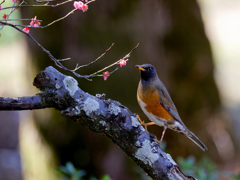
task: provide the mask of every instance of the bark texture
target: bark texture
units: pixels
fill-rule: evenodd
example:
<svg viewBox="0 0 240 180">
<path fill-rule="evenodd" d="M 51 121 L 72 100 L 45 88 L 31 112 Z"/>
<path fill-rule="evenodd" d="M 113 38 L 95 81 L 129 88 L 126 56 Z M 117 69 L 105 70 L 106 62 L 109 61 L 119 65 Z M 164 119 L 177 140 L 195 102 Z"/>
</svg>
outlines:
<svg viewBox="0 0 240 180">
<path fill-rule="evenodd" d="M 73 77 L 64 75 L 51 66 L 40 72 L 39 72 L 35 78 L 33 84 L 42 91 L 34 96 L 10 99 L 12 98 L 0 98 L 0 110 L 25 110 L 41 108 L 47 108 L 52 107 L 58 110 L 60 110 L 62 115 L 71 119 L 75 122 L 87 127 L 94 132 L 100 133 L 109 138 L 112 142 L 116 144 L 131 158 L 151 177 L 155 180 L 165 179 L 163 180 L 172 179 L 196 179 L 193 177 L 184 175 L 169 154 L 164 153 L 159 147 L 153 136 L 146 132 L 139 122 L 137 116 L 130 111 L 129 109 L 118 102 L 110 99 L 105 99 L 105 94 L 93 96 L 85 92 L 78 87 L 78 82 Z"/>
</svg>

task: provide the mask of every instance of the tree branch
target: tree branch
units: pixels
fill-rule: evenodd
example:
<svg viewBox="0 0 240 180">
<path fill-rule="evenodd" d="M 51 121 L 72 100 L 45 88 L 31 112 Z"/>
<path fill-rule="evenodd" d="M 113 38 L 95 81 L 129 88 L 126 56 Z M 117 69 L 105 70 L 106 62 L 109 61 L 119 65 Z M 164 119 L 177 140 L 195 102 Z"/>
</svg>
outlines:
<svg viewBox="0 0 240 180">
<path fill-rule="evenodd" d="M 154 180 L 168 180 L 172 179 L 187 180 L 195 180 L 194 177 L 184 175 L 168 153 L 167 154 L 160 149 L 158 143 L 154 141 L 154 137 L 147 132 L 145 130 L 140 124 L 136 115 L 132 113 L 129 109 L 118 102 L 110 99 L 105 99 L 105 94 L 93 96 L 81 90 L 78 86 L 78 82 L 72 77 L 64 75 L 52 67 L 48 67 L 43 71 L 39 72 L 35 78 L 33 85 L 40 89 L 42 91 L 33 97 L 24 97 L 15 99 L 5 98 L 0 98 L 0 110 L 25 110 L 52 107 L 61 111 L 62 115 L 71 119 L 75 122 L 87 127 L 93 131 L 103 134 L 110 139 L 116 144 L 131 158 Z"/>
<path fill-rule="evenodd" d="M 44 104 L 42 100 L 44 100 L 38 95 L 34 95 L 36 96 L 31 96 L 16 98 L 4 98 L 0 97 L 0 110 L 29 110 L 38 109 L 47 108 Z"/>
</svg>

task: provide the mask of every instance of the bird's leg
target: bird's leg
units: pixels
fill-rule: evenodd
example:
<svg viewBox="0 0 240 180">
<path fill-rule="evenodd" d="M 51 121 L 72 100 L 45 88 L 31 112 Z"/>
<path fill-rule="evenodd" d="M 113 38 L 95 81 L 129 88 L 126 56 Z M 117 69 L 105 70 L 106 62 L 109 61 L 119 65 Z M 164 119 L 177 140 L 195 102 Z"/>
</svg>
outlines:
<svg viewBox="0 0 240 180">
<path fill-rule="evenodd" d="M 163 126 L 164 130 L 163 129 L 162 135 L 160 141 L 162 143 L 163 138 L 165 134 L 167 127 L 165 126 Z"/>
<path fill-rule="evenodd" d="M 147 126 L 151 125 L 155 125 L 155 123 L 153 122 L 149 122 L 151 123 L 145 123 L 143 124 L 145 128 L 145 129 L 148 133 Z"/>
<path fill-rule="evenodd" d="M 147 127 L 147 126 L 151 125 L 155 125 L 155 123 L 154 122 L 146 123 L 139 118 L 141 117 L 137 114 L 138 119 L 140 123 L 140 124 L 144 126 L 146 131 L 148 132 Z"/>
<path fill-rule="evenodd" d="M 161 149 L 161 144 L 163 140 L 163 138 L 165 134 L 167 127 L 165 126 L 163 126 L 164 130 L 163 129 L 162 135 L 160 141 L 155 137 L 155 141 L 158 142 L 158 143 Z"/>
</svg>

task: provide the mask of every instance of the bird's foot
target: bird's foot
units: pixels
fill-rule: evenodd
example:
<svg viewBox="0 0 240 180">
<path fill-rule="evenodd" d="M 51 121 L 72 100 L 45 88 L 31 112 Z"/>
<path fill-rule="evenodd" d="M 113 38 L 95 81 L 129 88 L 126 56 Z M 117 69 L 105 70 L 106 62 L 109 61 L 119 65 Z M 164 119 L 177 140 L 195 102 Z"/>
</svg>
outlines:
<svg viewBox="0 0 240 180">
<path fill-rule="evenodd" d="M 137 117 L 141 125 L 144 126 L 146 131 L 148 132 L 147 128 L 147 124 L 149 123 L 145 123 L 145 122 L 141 120 L 140 116 L 137 114 Z"/>
<path fill-rule="evenodd" d="M 154 140 L 158 143 L 160 148 L 161 148 L 162 140 L 158 140 L 156 136 L 155 135 L 155 139 Z"/>
<path fill-rule="evenodd" d="M 137 117 L 141 125 L 145 125 L 145 122 L 141 120 L 140 116 L 137 114 Z"/>
</svg>

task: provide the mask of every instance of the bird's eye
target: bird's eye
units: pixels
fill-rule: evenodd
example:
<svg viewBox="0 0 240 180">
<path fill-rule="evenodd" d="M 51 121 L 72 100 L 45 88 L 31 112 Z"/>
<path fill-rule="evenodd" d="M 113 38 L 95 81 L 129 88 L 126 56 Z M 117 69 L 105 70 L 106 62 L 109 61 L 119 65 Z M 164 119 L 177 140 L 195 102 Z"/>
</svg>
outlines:
<svg viewBox="0 0 240 180">
<path fill-rule="evenodd" d="M 151 71 L 152 70 L 151 66 L 149 69 L 148 67 L 148 71 Z"/>
</svg>

